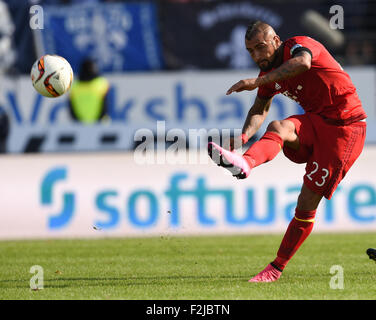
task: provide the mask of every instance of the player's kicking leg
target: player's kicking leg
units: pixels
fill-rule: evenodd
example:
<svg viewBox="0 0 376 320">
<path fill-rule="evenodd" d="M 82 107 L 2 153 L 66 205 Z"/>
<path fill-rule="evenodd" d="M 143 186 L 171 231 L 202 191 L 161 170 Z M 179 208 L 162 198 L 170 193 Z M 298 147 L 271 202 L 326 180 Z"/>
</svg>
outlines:
<svg viewBox="0 0 376 320">
<path fill-rule="evenodd" d="M 285 143 L 294 149 L 298 149 L 299 145 L 299 141 L 295 131 L 295 127 L 294 123 L 288 120 L 284 120 L 280 121 L 274 121 L 269 124 L 267 131 L 261 139 L 252 145 L 250 149 L 242 156 L 232 151 L 229 151 L 218 145 L 212 142 L 209 143 L 208 150 L 209 155 L 216 164 L 225 168 L 230 171 L 233 176 L 239 179 L 243 179 L 248 177 L 252 168 L 271 160 L 279 153 Z"/>
</svg>

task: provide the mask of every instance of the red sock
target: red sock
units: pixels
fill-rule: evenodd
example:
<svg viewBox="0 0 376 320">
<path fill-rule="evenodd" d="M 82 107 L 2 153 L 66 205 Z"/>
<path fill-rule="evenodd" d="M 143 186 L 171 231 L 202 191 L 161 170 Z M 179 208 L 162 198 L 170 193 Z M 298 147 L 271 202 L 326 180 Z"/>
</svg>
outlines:
<svg viewBox="0 0 376 320">
<path fill-rule="evenodd" d="M 282 271 L 298 249 L 308 236 L 311 232 L 314 224 L 314 218 L 317 210 L 307 211 L 301 211 L 296 208 L 295 216 L 290 223 L 277 253 L 277 258 L 271 263 L 275 266 Z"/>
<path fill-rule="evenodd" d="M 267 131 L 260 140 L 256 142 L 245 152 L 243 156 L 247 161 L 252 168 L 269 161 L 273 159 L 279 152 L 283 146 L 283 141 L 281 137 L 275 132 Z"/>
</svg>

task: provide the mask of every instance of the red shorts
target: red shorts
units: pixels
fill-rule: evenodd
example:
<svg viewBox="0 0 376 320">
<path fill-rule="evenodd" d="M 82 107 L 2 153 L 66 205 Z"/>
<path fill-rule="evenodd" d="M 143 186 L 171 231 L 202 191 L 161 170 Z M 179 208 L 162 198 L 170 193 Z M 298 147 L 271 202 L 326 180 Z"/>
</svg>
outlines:
<svg viewBox="0 0 376 320">
<path fill-rule="evenodd" d="M 306 172 L 304 176 L 304 184 L 313 191 L 324 196 L 325 198 L 330 199 L 338 185 L 358 157 L 361 153 L 364 145 L 366 133 L 366 123 L 361 121 L 344 126 L 329 124 L 320 116 L 312 113 L 305 113 L 307 114 L 292 116 L 286 119 L 294 123 L 296 132 L 299 138 L 299 149 L 297 150 L 284 146 L 283 149 L 285 156 L 295 163 L 307 163 L 305 168 Z"/>
</svg>

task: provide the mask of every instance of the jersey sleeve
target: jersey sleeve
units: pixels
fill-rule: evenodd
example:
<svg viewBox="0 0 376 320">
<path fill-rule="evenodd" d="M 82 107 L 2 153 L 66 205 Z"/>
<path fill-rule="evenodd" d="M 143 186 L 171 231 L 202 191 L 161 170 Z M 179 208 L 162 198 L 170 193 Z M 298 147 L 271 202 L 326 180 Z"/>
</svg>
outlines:
<svg viewBox="0 0 376 320">
<path fill-rule="evenodd" d="M 258 87 L 257 96 L 258 97 L 262 99 L 269 99 L 271 98 L 278 93 L 279 93 L 279 91 L 275 89 L 275 87 L 271 84 L 267 84 L 269 85 L 265 85 Z M 258 76 L 259 77 L 267 73 L 261 71 Z"/>
<path fill-rule="evenodd" d="M 312 61 L 317 61 L 321 52 L 321 48 L 315 40 L 309 37 L 304 36 L 300 36 L 298 37 L 294 37 L 289 39 L 285 42 L 284 49 L 284 61 L 285 61 L 292 58 L 296 54 L 299 52 L 304 51 L 308 52 L 311 56 L 312 57 Z"/>
</svg>

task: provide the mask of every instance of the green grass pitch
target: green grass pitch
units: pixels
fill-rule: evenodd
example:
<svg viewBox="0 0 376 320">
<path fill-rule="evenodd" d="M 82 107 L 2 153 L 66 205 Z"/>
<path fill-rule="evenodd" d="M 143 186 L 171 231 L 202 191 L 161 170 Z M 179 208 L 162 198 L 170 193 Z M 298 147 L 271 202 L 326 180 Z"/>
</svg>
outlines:
<svg viewBox="0 0 376 320">
<path fill-rule="evenodd" d="M 313 234 L 306 241 L 291 261 L 277 282 L 252 284 L 247 282 L 249 278 L 259 272 L 273 259 L 283 235 L 254 235 L 183 237 L 124 238 L 92 240 L 49 240 L 27 241 L 0 241 L 0 299 L 96 299 L 187 300 L 233 300 L 325 299 L 331 300 L 344 299 L 376 299 L 376 263 L 368 258 L 365 252 L 368 247 L 376 247 L 376 233 Z M 43 290 L 30 290 L 30 279 L 33 275 L 29 270 L 34 264 L 43 267 L 44 286 Z M 343 268 L 344 288 L 334 290 L 330 285 L 332 277 L 340 276 L 338 272 L 332 273 L 330 268 L 336 264 Z"/>
</svg>

